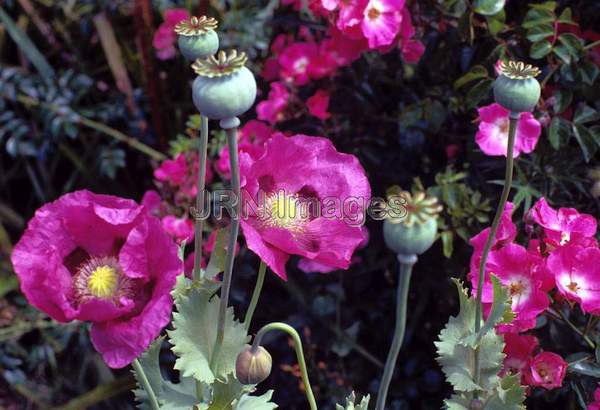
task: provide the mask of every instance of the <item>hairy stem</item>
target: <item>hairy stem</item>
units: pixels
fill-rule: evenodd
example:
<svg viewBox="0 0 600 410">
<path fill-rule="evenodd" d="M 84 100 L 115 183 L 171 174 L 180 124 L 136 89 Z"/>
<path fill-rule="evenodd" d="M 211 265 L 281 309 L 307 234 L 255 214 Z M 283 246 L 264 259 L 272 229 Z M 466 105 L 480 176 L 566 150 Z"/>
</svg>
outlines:
<svg viewBox="0 0 600 410">
<path fill-rule="evenodd" d="M 142 367 L 138 359 L 137 358 L 131 363 L 140 381 L 143 388 L 147 394 L 152 410 L 160 410 L 159 404 L 154 392 Z"/>
<path fill-rule="evenodd" d="M 194 220 L 195 220 L 194 233 L 194 259 L 193 276 L 196 280 L 200 279 L 201 273 L 202 244 L 203 226 L 203 214 L 205 198 L 205 188 L 206 166 L 208 135 L 208 118 L 202 115 L 200 116 L 201 125 L 201 129 L 198 152 L 198 169 L 197 190 Z"/>
<path fill-rule="evenodd" d="M 237 137 L 237 128 L 231 128 L 226 130 L 230 158 L 231 178 L 232 187 L 234 198 L 234 205 L 231 216 L 231 226 L 227 254 L 225 260 L 219 312 L 217 328 L 217 333 L 213 355 L 211 359 L 211 368 L 214 369 L 215 364 L 220 352 L 224 337 L 226 311 L 227 309 L 232 277 L 233 266 L 235 254 L 235 249 L 239 230 L 241 202 L 240 193 L 240 179 L 238 158 Z"/>
<path fill-rule="evenodd" d="M 495 239 L 499 224 L 511 189 L 513 174 L 513 166 L 514 162 L 513 155 L 516 131 L 518 120 L 520 113 L 511 112 L 509 120 L 509 133 L 508 137 L 505 176 L 505 180 L 503 189 L 493 222 L 482 253 L 477 284 L 477 299 L 475 317 L 475 333 L 479 332 L 481 327 L 482 315 L 482 308 L 481 304 L 485 271 L 488 255 Z M 475 350 L 474 367 L 475 372 L 474 379 L 476 384 L 479 384 L 480 375 L 479 356 L 479 350 Z M 476 397 L 478 392 L 475 392 Z"/>
<path fill-rule="evenodd" d="M 307 399 L 311 410 L 317 410 L 317 406 L 309 379 L 300 336 L 294 328 L 282 322 L 274 322 L 266 325 L 261 328 L 254 339 L 251 350 L 254 355 L 257 352 L 258 348 L 261 344 L 262 339 L 267 332 L 274 330 L 278 330 L 287 333 L 294 341 L 294 346 L 298 362 L 300 368 L 302 381 L 304 386 Z"/>
<path fill-rule="evenodd" d="M 258 302 L 260 297 L 266 274 L 266 270 L 267 266 L 261 259 L 258 274 L 255 286 L 249 306 L 245 316 L 244 323 L 247 331 L 249 330 L 254 313 Z"/>
<path fill-rule="evenodd" d="M 398 259 L 400 264 L 397 293 L 396 318 L 393 341 L 388 354 L 381 383 L 379 388 L 376 406 L 376 410 L 384 410 L 389 387 L 391 382 L 395 366 L 403 341 L 405 332 L 408 295 L 412 269 L 417 260 L 417 255 L 398 255 Z"/>
</svg>

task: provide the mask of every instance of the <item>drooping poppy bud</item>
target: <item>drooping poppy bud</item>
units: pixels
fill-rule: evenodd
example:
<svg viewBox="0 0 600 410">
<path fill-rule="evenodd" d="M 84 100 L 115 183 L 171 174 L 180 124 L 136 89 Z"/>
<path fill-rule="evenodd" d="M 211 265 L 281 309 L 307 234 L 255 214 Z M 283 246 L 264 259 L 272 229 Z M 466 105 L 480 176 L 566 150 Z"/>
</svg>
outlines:
<svg viewBox="0 0 600 410">
<path fill-rule="evenodd" d="M 251 385 L 257 384 L 265 380 L 270 374 L 272 366 L 272 358 L 268 351 L 264 347 L 260 346 L 256 349 L 256 353 L 252 351 L 252 346 L 246 345 L 244 349 L 239 353 L 236 362 L 236 374 L 237 378 L 242 384 Z"/>
</svg>

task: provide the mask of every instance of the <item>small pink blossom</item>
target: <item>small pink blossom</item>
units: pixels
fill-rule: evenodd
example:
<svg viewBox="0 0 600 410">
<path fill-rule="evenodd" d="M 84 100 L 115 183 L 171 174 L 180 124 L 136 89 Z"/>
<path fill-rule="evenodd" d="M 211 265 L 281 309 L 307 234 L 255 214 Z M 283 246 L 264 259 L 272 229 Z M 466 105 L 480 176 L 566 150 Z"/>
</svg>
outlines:
<svg viewBox="0 0 600 410">
<path fill-rule="evenodd" d="M 265 152 L 258 160 L 245 153 L 239 154 L 244 197 L 242 205 L 248 217 L 241 220 L 241 226 L 248 248 L 254 252 L 281 278 L 286 279 L 285 264 L 291 255 L 297 255 L 341 269 L 349 268 L 353 252 L 364 238 L 359 225 L 363 218 L 366 202 L 370 197 L 370 188 L 364 170 L 354 156 L 337 152 L 332 143 L 327 138 L 298 135 L 288 137 L 276 132 L 265 144 Z M 322 211 L 315 214 L 315 207 L 310 205 L 317 200 Z M 358 203 L 342 203 L 346 197 L 357 199 Z M 328 198 L 338 198 L 340 202 L 328 200 L 324 202 Z"/>
<path fill-rule="evenodd" d="M 369 47 L 373 49 L 392 44 L 398 33 L 402 22 L 402 16 L 401 12 L 404 6 L 405 0 L 369 0 L 365 7 L 361 24 L 361 29 L 365 37 L 368 39 Z"/>
<path fill-rule="evenodd" d="M 289 92 L 283 82 L 273 82 L 267 99 L 257 104 L 256 111 L 259 119 L 269 122 L 270 124 L 274 124 L 284 119 L 284 115 L 283 113 L 287 106 L 289 97 Z"/>
<path fill-rule="evenodd" d="M 565 245 L 569 243 L 585 246 L 596 246 L 596 241 L 594 237 L 597 230 L 597 222 L 594 216 L 586 214 L 580 214 L 575 208 L 561 208 L 557 210 L 550 207 L 545 198 L 542 198 L 535 203 L 529 214 L 534 221 L 543 227 L 544 235 L 543 240 L 553 248 Z"/>
<path fill-rule="evenodd" d="M 133 201 L 112 196 L 95 194 L 88 191 L 78 191 L 67 194 L 37 210 L 28 227 L 12 253 L 12 262 L 23 292 L 31 304 L 59 322 L 78 320 L 91 322 L 91 337 L 93 345 L 110 368 L 120 368 L 129 364 L 144 351 L 170 321 L 172 306 L 171 291 L 183 267 L 175 244 L 163 230 L 159 220 L 151 215 L 146 208 Z"/>
<path fill-rule="evenodd" d="M 274 131 L 269 125 L 261 121 L 251 120 L 244 125 L 240 130 L 238 136 L 238 152 L 247 152 L 252 158 L 257 159 L 262 155 L 264 143 L 270 138 Z M 228 145 L 226 144 L 219 153 L 219 157 L 215 164 L 215 168 L 220 175 L 226 179 L 230 179 L 230 166 Z"/>
<path fill-rule="evenodd" d="M 318 90 L 315 94 L 307 99 L 307 106 L 310 114 L 322 120 L 326 120 L 332 115 L 327 111 L 329 106 L 330 96 L 328 92 L 324 90 Z"/>
<path fill-rule="evenodd" d="M 534 336 L 522 335 L 514 333 L 505 333 L 504 338 L 505 343 L 504 352 L 506 355 L 501 373 L 501 376 L 508 374 L 521 374 L 521 384 L 526 385 L 530 384 L 531 378 L 530 362 L 533 357 L 534 352 L 538 346 L 538 341 Z"/>
<path fill-rule="evenodd" d="M 531 385 L 536 386 L 543 387 L 549 390 L 556 388 L 560 388 L 564 379 L 568 365 L 568 363 L 562 359 L 562 357 L 557 354 L 550 352 L 541 352 L 532 359 L 530 364 L 531 376 Z"/>
<path fill-rule="evenodd" d="M 164 230 L 179 243 L 186 241 L 188 242 L 192 240 L 194 236 L 194 222 L 189 218 L 185 216 L 178 218 L 172 215 L 168 215 L 164 217 L 160 220 Z"/>
<path fill-rule="evenodd" d="M 309 68 L 313 61 L 318 55 L 318 48 L 315 42 L 296 42 L 286 47 L 281 53 L 278 58 L 279 65 L 281 66 L 281 78 L 292 81 L 297 85 L 306 85 L 310 80 Z"/>
<path fill-rule="evenodd" d="M 171 185 L 178 186 L 184 183 L 188 173 L 188 165 L 184 154 L 180 153 L 174 160 L 166 160 L 162 162 L 159 168 L 154 171 L 154 177 L 160 181 L 169 182 Z"/>
<path fill-rule="evenodd" d="M 162 23 L 154 34 L 153 39 L 153 46 L 157 51 L 157 57 L 162 60 L 174 58 L 176 54 L 176 50 L 174 45 L 177 39 L 177 35 L 174 31 L 175 26 L 181 21 L 190 18 L 189 12 L 185 9 L 177 8 L 165 10 L 164 17 L 164 22 Z"/>
<path fill-rule="evenodd" d="M 157 191 L 153 190 L 149 190 L 144 193 L 142 198 L 141 203 L 150 213 L 155 214 L 159 212 L 162 199 Z"/>
<path fill-rule="evenodd" d="M 600 314 L 600 262 L 600 249 L 593 247 L 586 248 L 574 245 L 567 245 L 559 248 L 552 252 L 547 260 L 547 267 L 554 274 L 558 290 L 567 298 L 580 303 L 582 311 L 594 314 Z"/>
<path fill-rule="evenodd" d="M 487 303 L 493 303 L 493 292 L 490 275 L 495 275 L 508 290 L 511 301 L 511 309 L 515 314 L 515 318 L 510 324 L 498 326 L 501 332 L 521 332 L 532 328 L 535 324 L 535 318 L 549 306 L 549 300 L 546 293 L 542 288 L 543 281 L 538 266 L 542 263 L 542 259 L 531 254 L 523 247 L 514 243 L 510 243 L 498 250 L 491 251 L 486 266 L 486 277 L 484 284 L 482 302 Z M 470 274 L 473 279 L 473 290 L 475 294 L 477 289 L 477 271 Z"/>
<path fill-rule="evenodd" d="M 485 154 L 495 156 L 507 155 L 507 151 L 509 124 L 509 111 L 496 103 L 494 103 L 488 106 L 482 107 L 478 110 L 481 121 L 476 137 L 476 142 L 480 148 Z M 541 125 L 530 112 L 520 113 L 516 131 L 513 157 L 518 157 L 520 153 L 529 153 L 533 151 L 538 141 L 541 131 Z"/>
</svg>

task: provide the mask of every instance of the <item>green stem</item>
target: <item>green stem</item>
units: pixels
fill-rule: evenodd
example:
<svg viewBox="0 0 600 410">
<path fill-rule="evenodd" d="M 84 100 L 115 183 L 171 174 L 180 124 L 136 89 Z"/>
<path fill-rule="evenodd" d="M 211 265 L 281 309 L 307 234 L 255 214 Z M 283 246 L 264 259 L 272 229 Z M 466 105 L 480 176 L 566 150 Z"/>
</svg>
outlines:
<svg viewBox="0 0 600 410">
<path fill-rule="evenodd" d="M 596 347 L 593 341 L 583 332 L 566 317 L 563 313 L 560 308 L 560 306 L 557 306 L 555 310 L 556 312 L 563 321 L 564 322 L 577 334 L 586 342 L 591 349 L 595 349 Z"/>
<path fill-rule="evenodd" d="M 481 327 L 482 315 L 482 304 L 481 304 L 485 271 L 488 255 L 495 239 L 498 227 L 511 189 L 513 174 L 513 170 L 514 160 L 513 155 L 517 125 L 520 113 L 511 112 L 509 119 L 509 133 L 508 137 L 505 176 L 505 182 L 499 203 L 493 220 L 492 225 L 483 250 L 480 263 L 477 287 L 477 299 L 475 317 L 475 333 L 479 332 Z M 480 375 L 479 356 L 479 351 L 476 350 L 474 359 L 475 383 L 479 384 Z M 475 391 L 475 397 L 479 393 Z"/>
<path fill-rule="evenodd" d="M 193 275 L 194 279 L 199 280 L 201 276 L 202 243 L 203 227 L 203 220 L 205 185 L 207 151 L 208 137 L 208 118 L 202 115 L 200 116 L 201 125 L 201 129 L 198 152 L 198 169 L 197 190 L 194 220 L 195 218 L 194 236 L 195 240 L 194 245 L 194 260 Z"/>
<path fill-rule="evenodd" d="M 240 223 L 241 198 L 240 193 L 240 179 L 238 158 L 237 135 L 237 127 L 226 130 L 230 158 L 231 178 L 232 187 L 234 198 L 234 208 L 231 215 L 231 228 L 229 237 L 228 250 L 225 260 L 219 312 L 218 318 L 217 333 L 213 355 L 211 359 L 211 367 L 213 370 L 223 343 L 225 327 L 225 320 L 231 284 L 235 250 Z"/>
<path fill-rule="evenodd" d="M 249 330 L 254 313 L 258 302 L 260 297 L 266 274 L 267 265 L 261 259 L 258 273 L 257 280 L 255 286 L 249 306 L 245 316 L 244 323 L 247 332 Z"/>
<path fill-rule="evenodd" d="M 393 340 L 387 358 L 381 383 L 380 384 L 377 399 L 376 410 L 384 410 L 388 392 L 397 359 L 402 346 L 406 327 L 407 305 L 409 288 L 413 265 L 417 262 L 417 255 L 398 255 L 400 266 L 398 282 L 396 308 L 396 321 Z"/>
<path fill-rule="evenodd" d="M 600 45 L 600 40 L 597 40 L 597 41 L 590 43 L 583 47 L 583 50 L 588 50 Z"/>
<path fill-rule="evenodd" d="M 137 375 L 138 376 L 143 388 L 147 393 L 152 410 L 160 410 L 160 405 L 159 407 L 158 401 L 153 390 L 143 369 L 137 357 L 132 363 L 132 367 L 133 366 Z"/>
<path fill-rule="evenodd" d="M 274 322 L 266 325 L 261 328 L 254 339 L 251 350 L 254 355 L 257 352 L 258 348 L 261 344 L 262 339 L 267 332 L 274 330 L 278 330 L 287 333 L 294 341 L 294 346 L 298 362 L 300 368 L 302 381 L 304 386 L 307 399 L 311 410 L 317 410 L 317 406 L 309 379 L 300 336 L 294 328 L 282 322 Z"/>
</svg>

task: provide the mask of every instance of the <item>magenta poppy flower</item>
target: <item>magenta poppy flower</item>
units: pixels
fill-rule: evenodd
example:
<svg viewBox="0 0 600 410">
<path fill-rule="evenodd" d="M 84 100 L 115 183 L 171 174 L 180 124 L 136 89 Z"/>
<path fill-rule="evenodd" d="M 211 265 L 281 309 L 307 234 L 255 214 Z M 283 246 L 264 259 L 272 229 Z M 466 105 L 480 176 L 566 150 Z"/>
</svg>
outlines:
<svg viewBox="0 0 600 410">
<path fill-rule="evenodd" d="M 307 105 L 309 112 L 312 116 L 316 117 L 322 120 L 327 120 L 332 114 L 327 111 L 329 106 L 330 96 L 328 92 L 324 90 L 318 90 L 315 94 L 307 99 Z"/>
<path fill-rule="evenodd" d="M 126 366 L 143 352 L 169 322 L 172 308 L 171 292 L 177 276 L 183 269 L 176 245 L 163 230 L 158 219 L 150 215 L 147 209 L 133 201 L 112 196 L 94 194 L 88 191 L 78 191 L 66 195 L 38 209 L 12 254 L 12 262 L 21 284 L 21 288 L 30 303 L 57 321 L 64 322 L 78 320 L 91 322 L 91 341 L 109 367 L 120 368 Z"/>
<path fill-rule="evenodd" d="M 274 124 L 284 119 L 284 111 L 287 106 L 289 98 L 289 92 L 285 84 L 281 82 L 274 82 L 270 84 L 270 91 L 268 95 L 268 99 L 257 104 L 256 109 L 257 115 L 260 120 L 266 121 L 270 124 Z"/>
<path fill-rule="evenodd" d="M 585 312 L 596 314 L 600 313 L 600 262 L 600 249 L 593 247 L 584 248 L 580 246 L 570 245 L 561 247 L 551 253 L 547 260 L 547 267 L 554 274 L 558 290 L 567 298 L 580 303 L 581 309 Z"/>
<path fill-rule="evenodd" d="M 256 253 L 279 277 L 286 278 L 285 264 L 291 255 L 296 255 L 341 269 L 346 269 L 350 264 L 352 255 L 364 238 L 361 226 L 364 221 L 364 212 L 370 198 L 370 187 L 363 168 L 353 155 L 339 153 L 327 138 L 297 135 L 288 138 L 277 132 L 265 144 L 265 153 L 258 159 L 252 159 L 250 155 L 241 152 L 240 163 L 243 191 L 243 211 L 241 226 L 249 249 Z"/>
<path fill-rule="evenodd" d="M 479 126 L 479 130 L 476 135 L 476 142 L 480 148 L 485 154 L 493 156 L 506 156 L 507 152 L 509 124 L 509 110 L 496 103 L 478 109 L 481 122 Z M 541 133 L 541 125 L 528 111 L 520 114 L 517 126 L 513 153 L 513 157 L 517 157 L 522 153 L 529 153 L 533 151 L 537 143 Z"/>
<path fill-rule="evenodd" d="M 596 241 L 594 237 L 597 229 L 597 223 L 596 218 L 591 215 L 585 214 L 580 214 L 575 208 L 560 208 L 558 211 L 550 207 L 545 198 L 542 198 L 535 203 L 529 214 L 535 222 L 544 228 L 544 241 L 553 248 L 565 245 L 568 243 L 585 246 L 596 246 Z"/>
<path fill-rule="evenodd" d="M 362 32 L 367 39 L 371 49 L 387 46 L 393 43 L 400 30 L 402 19 L 402 10 L 405 4 L 405 0 L 369 0 L 364 9 L 361 25 Z"/>
<path fill-rule="evenodd" d="M 178 189 L 179 193 L 190 197 L 195 197 L 197 190 L 198 158 L 197 153 L 179 153 L 176 158 L 163 161 L 160 166 L 154 172 L 154 177 L 159 181 L 167 183 L 173 187 Z M 214 177 L 211 167 L 207 160 L 205 177 L 206 183 L 210 183 Z"/>
<path fill-rule="evenodd" d="M 493 292 L 490 274 L 496 276 L 508 290 L 511 301 L 511 309 L 516 314 L 515 318 L 509 325 L 499 325 L 499 331 L 512 333 L 525 331 L 535 326 L 535 318 L 549 306 L 549 300 L 546 293 L 542 288 L 543 282 L 538 266 L 543 264 L 543 260 L 530 253 L 523 247 L 512 242 L 499 249 L 490 253 L 486 267 L 486 272 L 483 291 L 482 302 L 491 304 L 493 300 Z M 477 288 L 477 275 L 470 275 L 473 279 L 473 287 L 475 293 Z"/>
<path fill-rule="evenodd" d="M 530 384 L 531 377 L 531 373 L 529 364 L 538 345 L 537 339 L 533 336 L 516 334 L 517 333 L 506 333 L 504 336 L 505 345 L 504 349 L 505 357 L 502 370 L 500 375 L 503 376 L 506 374 L 521 374 L 521 384 L 526 385 Z"/>
<path fill-rule="evenodd" d="M 568 365 L 568 363 L 562 359 L 562 357 L 557 354 L 550 352 L 541 352 L 532 359 L 530 364 L 531 376 L 531 385 L 536 386 L 543 387 L 549 390 L 561 387 Z"/>
</svg>

